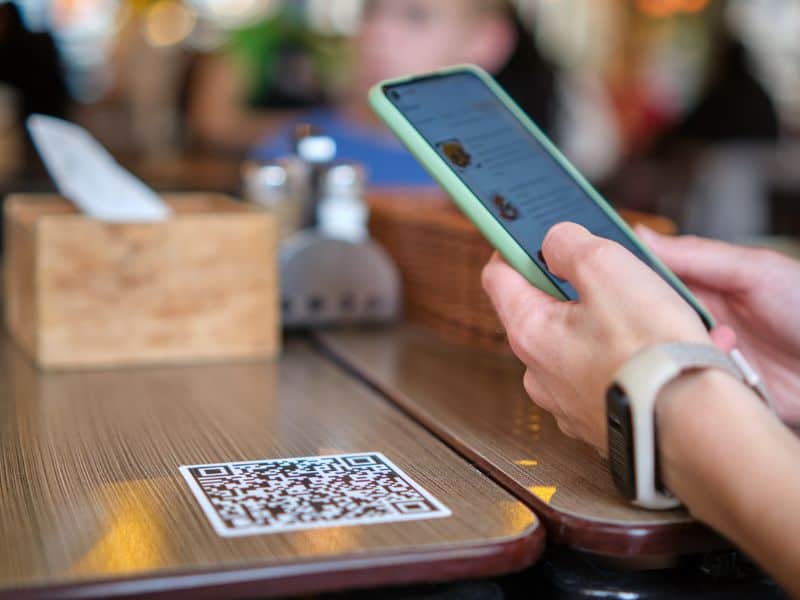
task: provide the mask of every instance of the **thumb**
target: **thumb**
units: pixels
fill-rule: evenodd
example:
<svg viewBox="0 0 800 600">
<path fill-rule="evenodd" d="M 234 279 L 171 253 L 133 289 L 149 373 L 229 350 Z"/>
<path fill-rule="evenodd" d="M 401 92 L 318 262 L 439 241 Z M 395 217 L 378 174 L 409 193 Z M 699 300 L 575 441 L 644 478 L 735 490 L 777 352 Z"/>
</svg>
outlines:
<svg viewBox="0 0 800 600">
<path fill-rule="evenodd" d="M 679 277 L 689 283 L 694 283 L 722 291 L 737 291 L 749 288 L 752 280 L 752 272 L 749 272 L 747 250 L 737 246 L 718 241 L 691 236 L 674 237 L 661 235 L 642 225 L 637 225 L 636 232 L 661 260 Z"/>
<path fill-rule="evenodd" d="M 569 222 L 561 222 L 550 228 L 542 243 L 542 252 L 549 270 L 554 275 L 568 281 L 577 291 L 581 299 L 587 299 L 595 295 L 631 293 L 629 281 L 647 282 L 648 278 L 659 279 L 656 274 L 621 245 L 608 239 L 594 235 L 581 225 Z M 645 289 L 641 285 L 635 289 Z"/>
<path fill-rule="evenodd" d="M 540 312 L 550 305 L 560 305 L 559 301 L 533 286 L 519 273 L 495 252 L 489 262 L 482 271 L 482 282 L 485 290 L 507 330 L 515 327 L 530 315 Z"/>
</svg>

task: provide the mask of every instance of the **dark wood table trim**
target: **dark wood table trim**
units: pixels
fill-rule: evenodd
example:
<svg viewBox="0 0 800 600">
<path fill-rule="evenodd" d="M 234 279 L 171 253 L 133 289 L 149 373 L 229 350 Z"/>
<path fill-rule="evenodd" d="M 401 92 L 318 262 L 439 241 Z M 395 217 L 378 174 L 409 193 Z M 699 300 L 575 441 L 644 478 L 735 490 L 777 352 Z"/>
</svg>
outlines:
<svg viewBox="0 0 800 600">
<path fill-rule="evenodd" d="M 263 566 L 249 566 L 241 569 L 218 571 L 207 570 L 164 573 L 153 576 L 92 582 L 80 581 L 67 585 L 9 589 L 0 591 L 0 600 L 123 598 L 143 597 L 152 598 L 168 598 L 275 597 L 391 585 L 433 583 L 462 578 L 486 577 L 519 571 L 535 563 L 544 550 L 544 529 L 534 525 L 524 535 L 495 544 L 453 547 L 444 547 L 423 553 L 387 555 L 379 557 L 344 557 L 334 560 Z"/>
</svg>

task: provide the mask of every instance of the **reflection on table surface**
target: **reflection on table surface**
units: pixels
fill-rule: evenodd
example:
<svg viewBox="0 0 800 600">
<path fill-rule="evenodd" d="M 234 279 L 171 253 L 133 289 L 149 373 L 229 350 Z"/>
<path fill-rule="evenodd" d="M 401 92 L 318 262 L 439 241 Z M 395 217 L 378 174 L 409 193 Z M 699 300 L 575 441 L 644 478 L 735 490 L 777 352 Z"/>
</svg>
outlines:
<svg viewBox="0 0 800 600">
<path fill-rule="evenodd" d="M 683 553 L 722 547 L 722 540 L 692 520 L 685 510 L 651 511 L 636 508 L 621 498 L 615 489 L 605 461 L 587 445 L 563 435 L 552 418 L 530 402 L 522 386 L 523 366 L 513 357 L 446 342 L 429 331 L 412 325 L 403 324 L 387 329 L 360 329 L 320 332 L 316 336 L 326 350 L 357 372 L 444 440 L 526 501 L 548 525 L 549 538 L 589 552 L 624 557 Z"/>
<path fill-rule="evenodd" d="M 542 549 L 542 534 L 534 514 L 420 427 L 298 338 L 293 339 L 279 361 L 67 373 L 41 373 L 8 341 L 0 343 L 0 472 L 3 480 L 0 510 L 0 593 L 18 588 L 68 585 L 129 578 L 145 581 L 145 589 L 159 589 L 158 575 L 227 572 L 228 584 L 295 578 L 289 587 L 235 588 L 237 593 L 272 593 L 485 574 L 519 568 L 531 563 Z M 182 465 L 365 451 L 381 452 L 452 510 L 453 517 L 381 524 L 326 528 L 234 538 L 217 536 L 177 470 Z M 173 588 L 221 584 L 219 580 L 172 579 L 161 580 Z M 336 571 L 348 571 L 346 580 L 335 580 Z M 380 570 L 379 566 L 417 566 Z"/>
</svg>

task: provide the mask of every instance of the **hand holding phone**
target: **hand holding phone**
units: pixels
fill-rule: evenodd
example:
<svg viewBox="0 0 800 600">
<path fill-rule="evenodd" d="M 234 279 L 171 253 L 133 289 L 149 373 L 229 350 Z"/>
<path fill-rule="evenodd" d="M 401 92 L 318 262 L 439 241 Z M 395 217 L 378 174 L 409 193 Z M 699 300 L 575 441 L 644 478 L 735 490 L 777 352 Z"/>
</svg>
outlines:
<svg viewBox="0 0 800 600">
<path fill-rule="evenodd" d="M 591 233 L 575 223 L 561 223 L 550 229 L 543 242 L 543 253 L 553 271 L 571 282 L 588 302 L 564 303 L 533 287 L 507 263 L 495 255 L 483 271 L 483 284 L 506 330 L 511 347 L 526 367 L 524 379 L 525 390 L 536 405 L 554 416 L 563 432 L 589 443 L 605 456 L 607 447 L 605 394 L 616 371 L 635 353 L 654 344 L 677 341 L 711 344 L 710 336 L 690 306 L 671 290 L 658 275 L 619 246 Z"/>
</svg>

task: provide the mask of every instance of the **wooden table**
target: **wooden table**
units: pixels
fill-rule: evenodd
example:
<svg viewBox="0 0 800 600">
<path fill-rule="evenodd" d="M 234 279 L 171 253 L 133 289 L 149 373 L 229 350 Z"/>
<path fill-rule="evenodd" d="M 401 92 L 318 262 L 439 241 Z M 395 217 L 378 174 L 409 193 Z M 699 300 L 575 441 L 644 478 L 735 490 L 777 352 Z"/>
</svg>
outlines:
<svg viewBox="0 0 800 600">
<path fill-rule="evenodd" d="M 521 569 L 534 562 L 543 548 L 543 530 L 531 511 L 401 412 L 300 339 L 290 340 L 280 361 L 129 370 L 41 374 L 6 340 L 0 346 L 0 597 L 100 597 L 183 591 L 190 597 L 260 597 L 368 586 L 483 576 Z M 244 537 L 221 537 L 215 533 L 179 472 L 179 465 L 369 451 L 381 451 L 453 512 L 449 518 L 324 528 Z"/>
<path fill-rule="evenodd" d="M 549 539 L 588 552 L 619 557 L 641 557 L 684 554 L 724 547 L 724 542 L 681 510 L 655 512 L 638 509 L 623 501 L 613 485 L 606 463 L 588 446 L 562 434 L 552 418 L 530 402 L 522 387 L 523 368 L 515 358 L 488 353 L 443 341 L 426 330 L 406 324 L 394 328 L 319 332 L 316 337 L 323 347 L 348 368 L 366 379 L 404 410 L 525 501 L 545 521 Z"/>
</svg>

